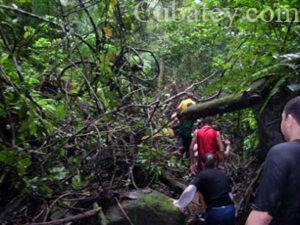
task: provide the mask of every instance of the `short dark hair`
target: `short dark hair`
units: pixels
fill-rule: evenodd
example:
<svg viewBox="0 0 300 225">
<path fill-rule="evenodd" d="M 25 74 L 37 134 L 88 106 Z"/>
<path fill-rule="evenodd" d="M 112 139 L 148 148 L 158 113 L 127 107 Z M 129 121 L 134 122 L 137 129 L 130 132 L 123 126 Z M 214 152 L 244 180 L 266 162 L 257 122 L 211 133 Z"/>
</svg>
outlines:
<svg viewBox="0 0 300 225">
<path fill-rule="evenodd" d="M 215 158 L 214 154 L 209 153 L 205 155 L 204 158 L 204 167 L 207 168 L 214 168 L 215 166 Z"/>
<path fill-rule="evenodd" d="M 300 96 L 298 96 L 292 99 L 287 102 L 284 108 L 284 111 L 287 117 L 289 114 L 293 116 L 299 125 L 300 125 Z"/>
<path fill-rule="evenodd" d="M 204 119 L 203 117 L 202 123 L 205 124 L 212 124 L 214 120 L 214 118 L 212 117 L 205 117 Z"/>
</svg>

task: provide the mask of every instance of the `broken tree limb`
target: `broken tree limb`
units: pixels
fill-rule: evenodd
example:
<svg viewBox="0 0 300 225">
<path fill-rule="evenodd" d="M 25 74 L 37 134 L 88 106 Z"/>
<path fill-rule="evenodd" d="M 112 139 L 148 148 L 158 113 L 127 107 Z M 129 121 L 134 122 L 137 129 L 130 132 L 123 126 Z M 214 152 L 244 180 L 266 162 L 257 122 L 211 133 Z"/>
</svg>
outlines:
<svg viewBox="0 0 300 225">
<path fill-rule="evenodd" d="M 117 203 L 119 208 L 126 219 L 128 221 L 130 225 L 134 225 L 128 215 L 124 209 L 122 205 L 116 197 L 115 199 Z"/>
<path fill-rule="evenodd" d="M 255 104 L 262 99 L 259 95 L 255 94 L 248 96 L 246 93 L 239 95 L 232 95 L 219 99 L 214 100 L 209 102 L 206 102 L 201 104 L 197 104 L 182 112 L 181 114 L 184 118 L 191 119 L 195 119 L 208 116 L 213 116 L 213 115 L 225 113 L 247 108 Z"/>
<path fill-rule="evenodd" d="M 58 225 L 68 223 L 66 222 L 76 221 L 89 217 L 96 215 L 101 209 L 102 208 L 97 208 L 77 215 L 61 219 L 51 221 L 47 222 L 33 223 L 27 223 L 27 225 Z"/>
<path fill-rule="evenodd" d="M 235 111 L 250 107 L 260 103 L 260 102 L 265 96 L 266 90 L 274 80 L 271 76 L 269 76 L 257 80 L 253 82 L 249 89 L 243 93 L 230 95 L 222 98 L 194 105 L 189 108 L 181 113 L 182 116 L 187 119 L 195 119 L 208 116 L 212 116 L 218 114 L 226 113 Z"/>
</svg>

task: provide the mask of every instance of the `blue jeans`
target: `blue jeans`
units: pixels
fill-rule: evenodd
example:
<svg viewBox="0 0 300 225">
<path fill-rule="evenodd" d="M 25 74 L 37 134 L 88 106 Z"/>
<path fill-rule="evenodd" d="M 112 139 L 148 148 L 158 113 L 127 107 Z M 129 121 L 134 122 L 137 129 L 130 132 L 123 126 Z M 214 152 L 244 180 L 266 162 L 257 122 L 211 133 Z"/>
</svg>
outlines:
<svg viewBox="0 0 300 225">
<path fill-rule="evenodd" d="M 205 224 L 208 225 L 234 225 L 235 223 L 235 209 L 233 205 L 229 205 L 227 206 L 219 207 L 208 209 L 205 215 Z"/>
</svg>

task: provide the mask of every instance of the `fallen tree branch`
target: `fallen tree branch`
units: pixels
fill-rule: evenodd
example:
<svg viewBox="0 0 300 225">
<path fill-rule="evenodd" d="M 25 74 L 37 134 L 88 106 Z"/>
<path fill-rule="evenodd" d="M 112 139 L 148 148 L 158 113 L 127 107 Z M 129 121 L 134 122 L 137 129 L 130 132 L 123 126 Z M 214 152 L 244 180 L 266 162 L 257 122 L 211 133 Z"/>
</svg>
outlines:
<svg viewBox="0 0 300 225">
<path fill-rule="evenodd" d="M 77 215 L 65 218 L 51 221 L 47 222 L 32 223 L 28 223 L 25 225 L 56 225 L 63 224 L 69 222 L 76 221 L 89 217 L 96 215 L 101 209 L 102 208 L 98 208 L 96 209 L 95 209 L 88 211 L 85 212 Z"/>
<path fill-rule="evenodd" d="M 130 224 L 130 225 L 134 225 L 131 220 L 128 216 L 120 202 L 119 202 L 117 198 L 115 198 L 116 202 L 117 202 L 118 206 L 125 217 Z"/>
<path fill-rule="evenodd" d="M 181 114 L 184 118 L 193 119 L 197 119 L 202 117 L 211 116 L 218 114 L 220 114 L 234 111 L 249 107 L 257 103 L 261 98 L 261 96 L 254 94 L 250 96 L 249 97 L 244 94 L 239 94 L 241 95 L 232 95 L 219 99 L 199 104 L 192 106 L 186 110 L 184 110 Z"/>
<path fill-rule="evenodd" d="M 74 193 L 66 193 L 60 196 L 51 203 L 51 204 L 47 209 L 46 213 L 44 217 L 44 221 L 43 219 L 44 223 L 47 219 L 50 212 L 50 211 L 59 200 L 68 195 L 72 195 Z"/>
</svg>

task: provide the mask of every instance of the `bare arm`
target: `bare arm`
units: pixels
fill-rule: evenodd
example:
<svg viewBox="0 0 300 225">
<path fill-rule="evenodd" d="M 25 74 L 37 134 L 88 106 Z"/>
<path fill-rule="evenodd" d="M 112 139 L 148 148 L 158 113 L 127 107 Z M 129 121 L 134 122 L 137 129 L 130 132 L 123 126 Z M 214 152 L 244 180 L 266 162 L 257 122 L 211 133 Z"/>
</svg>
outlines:
<svg viewBox="0 0 300 225">
<path fill-rule="evenodd" d="M 252 210 L 247 220 L 245 225 L 269 225 L 272 220 L 272 216 L 269 215 L 268 212 L 264 212 L 253 210 Z"/>
<path fill-rule="evenodd" d="M 217 139 L 217 143 L 218 143 L 219 150 L 223 152 L 225 149 L 225 147 L 221 137 L 220 133 L 219 133 L 216 139 Z"/>
<path fill-rule="evenodd" d="M 231 144 L 230 140 L 226 139 L 225 138 L 224 142 L 226 145 L 225 152 L 224 153 L 226 157 L 230 156 L 230 152 L 231 154 L 230 149 L 230 144 Z"/>
<path fill-rule="evenodd" d="M 179 112 L 181 111 L 181 108 L 183 104 L 182 102 L 177 106 L 176 111 Z"/>
<path fill-rule="evenodd" d="M 196 130 L 193 135 L 193 137 L 189 148 L 189 152 L 191 161 L 191 164 L 197 163 L 195 162 L 194 147 L 197 141 L 197 130 Z"/>
<path fill-rule="evenodd" d="M 193 199 L 197 190 L 196 186 L 194 185 L 189 185 L 184 191 L 181 195 L 179 199 L 178 200 L 174 200 L 174 202 L 173 202 L 175 206 L 179 208 L 183 208 L 187 206 Z"/>
</svg>

